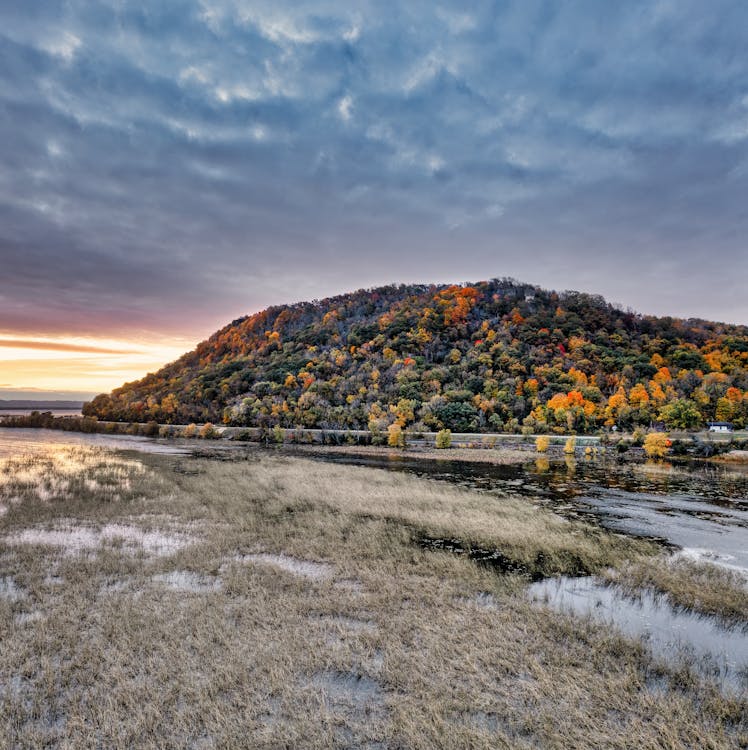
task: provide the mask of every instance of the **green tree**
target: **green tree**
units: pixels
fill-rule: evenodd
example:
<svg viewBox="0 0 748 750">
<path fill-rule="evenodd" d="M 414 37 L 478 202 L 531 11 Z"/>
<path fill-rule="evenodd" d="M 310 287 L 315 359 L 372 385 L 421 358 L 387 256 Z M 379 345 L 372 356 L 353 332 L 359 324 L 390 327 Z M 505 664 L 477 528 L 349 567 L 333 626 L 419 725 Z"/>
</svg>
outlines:
<svg viewBox="0 0 748 750">
<path fill-rule="evenodd" d="M 469 432 L 475 430 L 478 414 L 477 409 L 471 404 L 463 402 L 451 402 L 437 409 L 436 415 L 443 425 L 445 429 L 449 429 L 456 432 Z"/>
<path fill-rule="evenodd" d="M 688 429 L 696 427 L 700 425 L 702 420 L 701 414 L 696 404 L 692 401 L 688 399 L 678 399 L 662 407 L 659 414 L 659 419 L 665 422 L 668 429 Z"/>
</svg>

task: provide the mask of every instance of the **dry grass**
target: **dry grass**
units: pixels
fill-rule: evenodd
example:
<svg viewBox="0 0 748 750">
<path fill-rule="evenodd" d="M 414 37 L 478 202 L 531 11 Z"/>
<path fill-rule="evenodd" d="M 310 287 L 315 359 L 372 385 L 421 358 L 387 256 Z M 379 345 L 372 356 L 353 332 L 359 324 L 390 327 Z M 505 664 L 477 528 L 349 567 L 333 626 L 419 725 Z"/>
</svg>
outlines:
<svg viewBox="0 0 748 750">
<path fill-rule="evenodd" d="M 735 463 L 748 464 L 748 450 L 732 450 L 727 453 L 716 456 L 710 460 L 717 462 Z"/>
<path fill-rule="evenodd" d="M 288 458 L 261 458 L 233 463 L 150 456 L 137 462 L 101 455 L 79 459 L 84 480 L 121 472 L 122 493 L 81 481 L 70 496 L 36 494 L 28 484 L 19 502 L 0 486 L 7 512 L 0 519 L 0 579 L 12 596 L 0 596 L 0 747 L 385 748 L 732 748 L 748 740 L 745 699 L 724 695 L 692 673 L 673 674 L 652 660 L 643 646 L 592 624 L 532 606 L 525 596 L 523 579 L 498 575 L 460 556 L 422 550 L 413 544 L 414 529 L 497 547 L 522 560 L 535 561 L 539 552 L 561 569 L 572 555 L 594 568 L 644 554 L 648 546 L 569 523 L 518 499 L 499 500 L 402 475 Z M 77 524 L 89 529 L 118 524 L 190 540 L 166 556 L 134 541 L 101 536 L 100 545 L 65 554 L 58 546 L 8 543 L 25 531 Z M 14 471 L 33 471 L 20 460 Z"/>
<path fill-rule="evenodd" d="M 720 567 L 710 563 L 693 561 L 681 557 L 671 558 L 658 557 L 643 561 L 628 564 L 616 570 L 606 571 L 605 577 L 630 592 L 648 588 L 665 595 L 674 606 L 701 614 L 717 616 L 727 626 L 737 626 L 748 630 L 748 583 L 741 573 Z"/>
</svg>

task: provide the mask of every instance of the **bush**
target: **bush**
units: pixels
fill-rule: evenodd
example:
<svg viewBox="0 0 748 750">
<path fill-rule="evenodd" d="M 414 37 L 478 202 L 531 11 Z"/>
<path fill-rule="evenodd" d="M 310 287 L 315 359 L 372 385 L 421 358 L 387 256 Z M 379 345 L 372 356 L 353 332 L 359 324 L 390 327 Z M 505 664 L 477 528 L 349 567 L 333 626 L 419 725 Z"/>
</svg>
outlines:
<svg viewBox="0 0 748 750">
<path fill-rule="evenodd" d="M 451 430 L 447 429 L 443 429 L 437 433 L 435 441 L 435 447 L 438 449 L 449 449 L 451 446 Z"/>
<path fill-rule="evenodd" d="M 197 427 L 195 423 L 191 423 L 183 429 L 182 433 L 182 437 L 187 438 L 193 438 L 197 433 Z"/>
<path fill-rule="evenodd" d="M 273 439 L 275 443 L 279 444 L 283 444 L 285 437 L 285 433 L 283 429 L 278 425 L 273 428 Z"/>
<path fill-rule="evenodd" d="M 641 428 L 636 428 L 632 435 L 632 445 L 639 447 L 643 445 L 646 436 L 646 432 Z"/>
<path fill-rule="evenodd" d="M 576 437 L 572 436 L 567 439 L 564 448 L 564 453 L 573 455 L 575 453 L 576 445 Z"/>
<path fill-rule="evenodd" d="M 549 438 L 545 436 L 541 436 L 536 439 L 535 444 L 537 452 L 542 453 L 547 452 L 550 442 Z"/>
<path fill-rule="evenodd" d="M 653 458 L 663 458 L 668 452 L 671 446 L 671 442 L 666 433 L 658 432 L 648 433 L 644 441 L 644 450 L 648 457 Z"/>
<path fill-rule="evenodd" d="M 159 425 L 156 421 L 150 420 L 142 429 L 142 435 L 150 437 L 156 437 L 159 433 Z"/>
<path fill-rule="evenodd" d="M 215 428 L 213 424 L 207 421 L 202 427 L 199 432 L 199 437 L 203 439 L 215 439 L 218 435 Z"/>
<path fill-rule="evenodd" d="M 387 442 L 388 446 L 392 447 L 405 448 L 405 437 L 400 424 L 394 423 L 388 427 L 388 435 Z"/>
</svg>

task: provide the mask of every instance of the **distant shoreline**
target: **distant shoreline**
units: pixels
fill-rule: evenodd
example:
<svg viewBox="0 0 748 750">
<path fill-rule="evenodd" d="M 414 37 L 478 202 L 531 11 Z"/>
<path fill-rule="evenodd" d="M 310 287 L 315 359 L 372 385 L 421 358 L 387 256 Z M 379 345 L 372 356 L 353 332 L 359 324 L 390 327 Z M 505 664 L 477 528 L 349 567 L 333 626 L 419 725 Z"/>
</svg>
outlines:
<svg viewBox="0 0 748 750">
<path fill-rule="evenodd" d="M 58 411 L 81 412 L 85 402 L 81 401 L 67 400 L 58 400 L 38 401 L 23 399 L 10 399 L 4 400 L 0 399 L 0 413 L 23 411 Z"/>
</svg>

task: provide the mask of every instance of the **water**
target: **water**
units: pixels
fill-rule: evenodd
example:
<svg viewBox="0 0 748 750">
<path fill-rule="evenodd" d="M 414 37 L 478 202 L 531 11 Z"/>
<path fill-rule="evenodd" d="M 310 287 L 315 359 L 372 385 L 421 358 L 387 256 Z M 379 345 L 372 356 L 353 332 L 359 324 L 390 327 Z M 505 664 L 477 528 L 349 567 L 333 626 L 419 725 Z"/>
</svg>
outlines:
<svg viewBox="0 0 748 750">
<path fill-rule="evenodd" d="M 508 493 L 519 495 L 569 517 L 584 518 L 619 532 L 660 539 L 667 544 L 683 548 L 684 554 L 748 573 L 748 471 L 700 463 L 679 465 L 620 462 L 613 458 L 591 461 L 569 459 L 550 461 L 543 457 L 522 466 L 408 459 L 393 453 L 389 456 L 320 455 L 321 459 L 379 467 L 444 481 L 499 497 Z M 716 619 L 671 608 L 666 598 L 647 591 L 632 599 L 619 588 L 607 586 L 591 576 L 551 578 L 530 584 L 528 591 L 530 597 L 551 607 L 611 625 L 630 637 L 644 637 L 653 654 L 677 666 L 685 662 L 729 687 L 740 690 L 748 689 L 748 634 L 743 628 L 726 629 Z"/>
<path fill-rule="evenodd" d="M 674 609 L 664 597 L 645 591 L 635 598 L 628 596 L 618 587 L 606 585 L 592 577 L 561 577 L 547 579 L 531 584 L 528 589 L 529 598 L 558 610 L 593 619 L 604 624 L 614 625 L 626 635 L 637 638 L 643 636 L 654 657 L 665 659 L 672 664 L 685 663 L 692 665 L 699 671 L 713 677 L 723 684 L 742 690 L 748 688 L 748 638 L 743 628 L 738 627 L 731 629 L 723 627 L 713 618 Z"/>
<path fill-rule="evenodd" d="M 16 409 L 0 408 L 0 417 L 13 417 L 28 416 L 34 412 L 41 412 L 39 413 L 49 412 L 55 417 L 78 416 L 82 416 L 81 409 L 49 409 L 37 407 L 25 409 L 23 408 Z"/>
<path fill-rule="evenodd" d="M 699 463 L 677 465 L 622 462 L 609 458 L 594 461 L 576 460 L 533 460 L 522 466 L 405 458 L 397 455 L 360 457 L 347 454 L 318 454 L 321 459 L 407 472 L 500 496 L 508 493 L 522 496 L 568 517 L 583 517 L 617 532 L 657 539 L 685 550 L 692 557 L 702 557 L 718 564 L 748 572 L 748 469 Z"/>
<path fill-rule="evenodd" d="M 520 466 L 405 458 L 397 454 L 381 456 L 359 456 L 326 452 L 317 454 L 319 459 L 407 472 L 463 486 L 498 497 L 510 492 L 569 516 L 586 518 L 616 531 L 656 538 L 682 548 L 691 556 L 748 572 L 748 469 L 701 464 L 649 465 L 608 459 L 597 461 L 574 460 L 548 461 L 544 456 Z M 591 577 L 540 580 L 529 587 L 530 596 L 553 607 L 616 625 L 628 636 L 645 636 L 654 654 L 673 660 L 689 655 L 707 672 L 732 685 L 745 686 L 745 674 L 740 667 L 748 662 L 748 637 L 744 631 L 723 629 L 714 619 L 674 610 L 664 598 L 645 591 L 635 600 Z M 0 428 L 0 458 L 49 450 L 50 446 L 85 446 L 176 454 L 190 453 L 195 443 L 121 435 L 86 434 L 39 429 Z M 254 555 L 247 562 L 274 564 L 298 574 L 317 575 L 327 566 L 280 556 Z"/>
<path fill-rule="evenodd" d="M 156 439 L 139 436 L 78 433 L 34 428 L 0 428 L 0 457 L 10 457 L 22 454 L 45 452 L 50 446 L 58 447 L 67 446 L 83 446 L 166 454 L 185 454 L 191 451 L 190 446 L 178 444 L 173 441 Z"/>
</svg>

